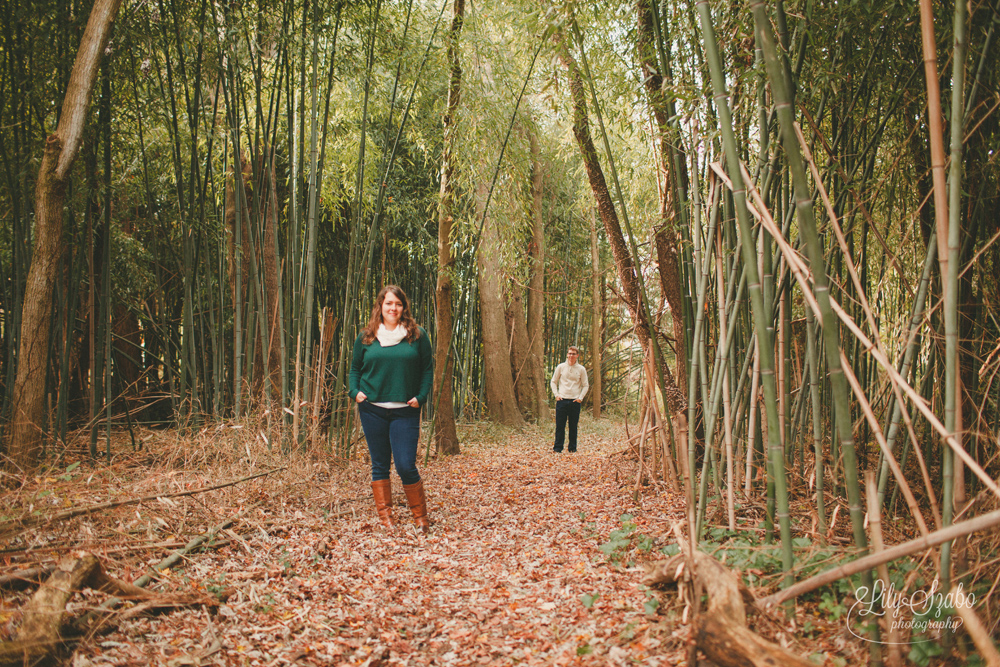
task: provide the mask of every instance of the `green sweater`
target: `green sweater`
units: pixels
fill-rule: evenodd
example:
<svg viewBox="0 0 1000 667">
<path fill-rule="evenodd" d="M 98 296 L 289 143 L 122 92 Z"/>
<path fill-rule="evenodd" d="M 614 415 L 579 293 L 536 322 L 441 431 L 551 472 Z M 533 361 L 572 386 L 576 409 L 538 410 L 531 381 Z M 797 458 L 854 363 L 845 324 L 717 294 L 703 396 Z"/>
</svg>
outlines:
<svg viewBox="0 0 1000 667">
<path fill-rule="evenodd" d="M 365 394 L 369 402 L 406 402 L 415 397 L 421 406 L 425 404 L 432 387 L 434 358 L 428 335 L 422 327 L 418 327 L 420 335 L 412 344 L 404 340 L 393 346 L 383 348 L 376 337 L 368 346 L 363 343 L 364 331 L 359 335 L 355 343 L 349 381 L 349 393 L 353 400 L 360 391 Z"/>
</svg>

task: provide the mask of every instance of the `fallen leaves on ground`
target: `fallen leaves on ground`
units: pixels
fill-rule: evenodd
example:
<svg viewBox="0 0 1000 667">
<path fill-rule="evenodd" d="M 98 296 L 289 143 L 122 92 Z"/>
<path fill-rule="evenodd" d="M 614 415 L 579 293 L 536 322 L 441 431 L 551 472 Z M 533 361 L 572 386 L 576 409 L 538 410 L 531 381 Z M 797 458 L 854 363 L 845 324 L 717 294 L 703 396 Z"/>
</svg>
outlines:
<svg viewBox="0 0 1000 667">
<path fill-rule="evenodd" d="M 73 665 L 333 665 L 569 665 L 684 664 L 687 626 L 655 614 L 661 599 L 674 601 L 675 594 L 657 595 L 641 586 L 638 562 L 672 540 L 670 524 L 683 519 L 683 500 L 652 484 L 637 501 L 631 496 L 636 464 L 628 458 L 625 431 L 618 423 L 583 419 L 578 453 L 553 454 L 548 431 L 536 428 L 498 433 L 465 432 L 462 455 L 432 460 L 420 468 L 427 489 L 432 529 L 427 536 L 414 529 L 397 476 L 393 475 L 396 529 L 387 532 L 376 520 L 364 461 L 355 461 L 342 468 L 309 461 L 281 479 L 260 479 L 226 492 L 121 510 L 113 522 L 124 535 L 128 519 L 146 527 L 149 539 L 185 535 L 238 514 L 235 528 L 225 531 L 223 544 L 189 556 L 174 569 L 161 572 L 155 586 L 162 591 L 202 589 L 225 600 L 214 615 L 203 609 L 125 620 L 108 635 L 88 638 L 78 645 Z M 120 555 L 116 568 L 126 576 L 138 576 L 160 559 L 151 550 L 142 562 Z M 94 517 L 57 530 L 64 544 L 68 533 L 94 533 Z M 176 477 L 173 488 L 204 476 L 200 473 Z M 612 539 L 627 524 L 636 538 Z M 78 608 L 97 603 L 85 595 Z M 8 635 L 17 615 L 8 614 Z M 115 547 L 104 542 L 105 559 Z"/>
</svg>

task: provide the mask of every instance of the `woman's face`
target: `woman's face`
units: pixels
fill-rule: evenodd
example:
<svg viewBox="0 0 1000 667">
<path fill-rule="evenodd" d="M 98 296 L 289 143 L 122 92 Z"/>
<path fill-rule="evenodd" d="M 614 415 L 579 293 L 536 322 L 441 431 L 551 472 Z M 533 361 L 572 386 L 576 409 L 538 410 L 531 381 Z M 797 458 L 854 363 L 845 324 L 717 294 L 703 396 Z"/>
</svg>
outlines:
<svg viewBox="0 0 1000 667">
<path fill-rule="evenodd" d="M 387 328 L 394 328 L 398 323 L 403 310 L 403 303 L 396 295 L 391 292 L 387 292 L 382 303 L 382 316 L 383 322 Z"/>
</svg>

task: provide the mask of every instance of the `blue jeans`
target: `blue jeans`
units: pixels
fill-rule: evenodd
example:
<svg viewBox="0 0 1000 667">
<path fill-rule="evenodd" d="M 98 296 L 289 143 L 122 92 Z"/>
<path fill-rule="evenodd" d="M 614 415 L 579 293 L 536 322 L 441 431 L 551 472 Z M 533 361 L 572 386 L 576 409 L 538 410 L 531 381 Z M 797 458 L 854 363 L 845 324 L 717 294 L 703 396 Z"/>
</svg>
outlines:
<svg viewBox="0 0 1000 667">
<path fill-rule="evenodd" d="M 563 449 L 563 446 L 567 421 L 569 425 L 569 435 L 568 452 L 575 452 L 577 448 L 577 429 L 581 405 L 582 404 L 571 399 L 562 399 L 556 402 L 556 426 L 555 441 L 553 450 L 560 453 Z"/>
<path fill-rule="evenodd" d="M 391 409 L 380 407 L 366 401 L 358 404 L 360 419 L 367 443 L 372 464 L 372 481 L 390 479 L 390 466 L 394 459 L 397 472 L 403 483 L 407 485 L 421 481 L 416 466 L 416 458 L 420 427 L 420 409 L 411 407 Z"/>
</svg>

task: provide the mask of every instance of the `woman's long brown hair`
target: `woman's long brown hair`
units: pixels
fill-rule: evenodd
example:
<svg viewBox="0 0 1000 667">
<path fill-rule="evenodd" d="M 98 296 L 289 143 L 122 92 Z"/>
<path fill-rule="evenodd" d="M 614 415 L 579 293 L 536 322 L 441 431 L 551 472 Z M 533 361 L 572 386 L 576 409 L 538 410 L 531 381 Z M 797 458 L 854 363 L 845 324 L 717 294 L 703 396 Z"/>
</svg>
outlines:
<svg viewBox="0 0 1000 667">
<path fill-rule="evenodd" d="M 379 292 L 369 320 L 363 331 L 362 343 L 366 345 L 371 344 L 376 337 L 379 327 L 383 323 L 382 312 L 382 306 L 386 296 L 390 292 L 402 302 L 403 306 L 398 324 L 405 326 L 407 332 L 406 341 L 412 343 L 421 335 L 418 326 L 410 311 L 410 302 L 404 291 L 397 285 L 386 285 Z"/>
</svg>

